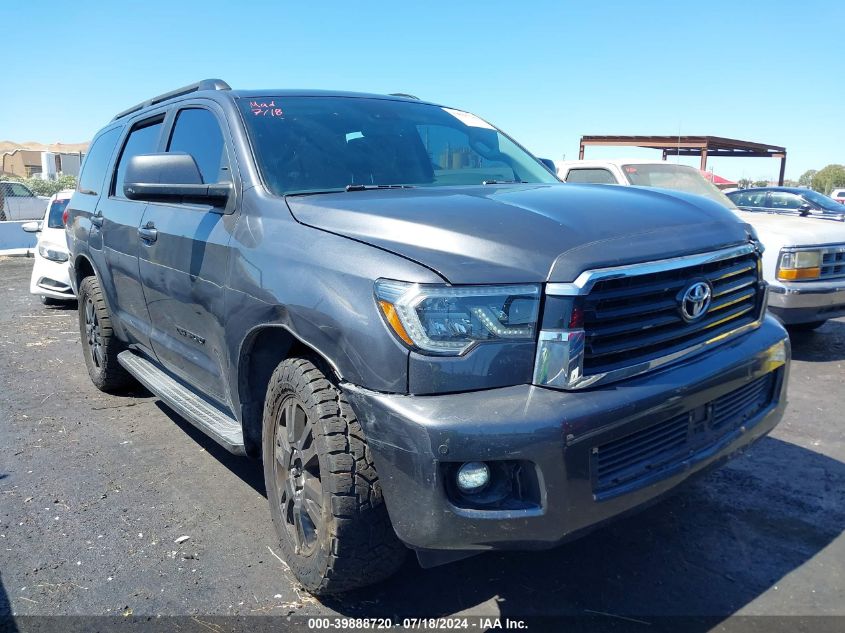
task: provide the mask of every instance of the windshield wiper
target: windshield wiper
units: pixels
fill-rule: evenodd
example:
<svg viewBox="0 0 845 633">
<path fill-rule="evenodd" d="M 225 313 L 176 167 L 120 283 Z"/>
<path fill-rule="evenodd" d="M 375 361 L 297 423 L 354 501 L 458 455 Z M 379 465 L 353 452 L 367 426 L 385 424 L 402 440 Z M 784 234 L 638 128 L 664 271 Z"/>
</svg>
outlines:
<svg viewBox="0 0 845 633">
<path fill-rule="evenodd" d="M 506 184 L 512 184 L 525 183 L 521 180 L 499 180 L 491 179 L 489 180 L 483 180 L 481 184 L 485 185 Z"/>
<path fill-rule="evenodd" d="M 373 184 L 369 185 L 363 184 L 347 184 L 344 190 L 348 192 L 357 191 L 375 190 L 386 189 L 407 189 L 414 188 L 414 185 L 400 184 Z"/>
</svg>

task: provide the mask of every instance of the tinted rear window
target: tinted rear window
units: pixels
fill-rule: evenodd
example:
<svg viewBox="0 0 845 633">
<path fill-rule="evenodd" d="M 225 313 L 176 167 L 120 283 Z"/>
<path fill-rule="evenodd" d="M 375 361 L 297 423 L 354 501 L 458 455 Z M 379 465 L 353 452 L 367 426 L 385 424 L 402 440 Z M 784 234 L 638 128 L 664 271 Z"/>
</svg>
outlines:
<svg viewBox="0 0 845 633">
<path fill-rule="evenodd" d="M 117 127 L 103 133 L 94 140 L 84 161 L 78 184 L 78 190 L 83 193 L 94 194 L 99 194 L 105 178 L 107 167 L 122 128 Z"/>
<path fill-rule="evenodd" d="M 600 168 L 579 168 L 577 169 L 571 169 L 567 175 L 565 180 L 569 183 L 607 184 L 617 184 L 616 180 L 612 174 L 606 169 Z"/>
<path fill-rule="evenodd" d="M 48 218 L 48 228 L 64 228 L 63 217 L 63 213 L 69 203 L 69 199 L 62 199 L 58 200 L 55 200 L 51 203 Z"/>
<path fill-rule="evenodd" d="M 118 164 L 113 193 L 114 196 L 124 198 L 125 196 L 123 189 L 126 169 L 129 161 L 134 156 L 152 153 L 156 151 L 163 123 L 162 119 L 151 122 L 143 122 L 137 125 L 130 134 L 125 144 Z"/>
</svg>

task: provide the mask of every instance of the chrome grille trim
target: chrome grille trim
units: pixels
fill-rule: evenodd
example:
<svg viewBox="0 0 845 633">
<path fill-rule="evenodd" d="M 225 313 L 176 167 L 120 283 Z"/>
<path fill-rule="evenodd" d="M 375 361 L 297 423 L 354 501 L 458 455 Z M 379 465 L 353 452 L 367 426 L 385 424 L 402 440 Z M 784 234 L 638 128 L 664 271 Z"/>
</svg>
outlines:
<svg viewBox="0 0 845 633">
<path fill-rule="evenodd" d="M 742 245 L 712 252 L 630 265 L 591 270 L 583 272 L 574 282 L 566 283 L 551 282 L 546 285 L 546 294 L 557 296 L 587 295 L 598 281 L 651 274 L 682 268 L 710 263 L 763 251 L 756 243 L 748 243 Z"/>
<path fill-rule="evenodd" d="M 604 368 L 596 366 L 592 371 L 585 365 L 585 329 L 565 330 L 544 330 L 540 332 L 533 379 L 534 384 L 558 389 L 575 390 L 602 385 L 633 377 L 698 354 L 759 327 L 766 313 L 767 302 L 766 283 L 762 280 L 760 256 L 763 247 L 756 242 L 745 244 L 713 252 L 632 265 L 586 271 L 571 283 L 549 283 L 546 287 L 546 295 L 575 297 L 588 295 L 598 282 L 629 277 L 638 277 L 755 255 L 756 267 L 740 261 L 734 266 L 725 267 L 718 279 L 727 287 L 719 289 L 713 312 L 725 309 L 726 318 L 714 320 L 712 335 L 706 338 L 700 336 L 685 347 L 666 345 L 666 353 L 648 358 L 632 358 L 629 365 Z M 752 308 L 733 305 L 748 300 L 747 292 L 751 293 L 758 309 L 756 313 L 748 315 Z M 734 328 L 716 327 L 741 317 Z M 646 309 L 630 316 L 645 318 L 650 311 Z M 725 295 L 739 292 L 742 296 L 735 301 Z M 746 279 L 753 268 L 754 281 Z M 615 329 L 625 329 L 624 324 Z M 720 303 L 718 297 L 724 297 Z"/>
<path fill-rule="evenodd" d="M 820 279 L 833 279 L 845 277 L 845 245 L 839 244 L 821 248 L 822 259 L 821 264 Z"/>
</svg>

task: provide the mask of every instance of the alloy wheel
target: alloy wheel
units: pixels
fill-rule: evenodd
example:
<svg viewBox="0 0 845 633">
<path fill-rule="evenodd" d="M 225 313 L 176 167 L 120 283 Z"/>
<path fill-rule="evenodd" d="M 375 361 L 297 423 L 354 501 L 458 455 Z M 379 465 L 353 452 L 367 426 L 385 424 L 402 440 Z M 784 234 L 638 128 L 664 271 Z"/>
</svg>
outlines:
<svg viewBox="0 0 845 633">
<path fill-rule="evenodd" d="M 295 552 L 306 557 L 317 549 L 319 535 L 323 528 L 323 519 L 322 515 L 323 497 L 318 458 L 315 445 L 314 426 L 301 403 L 293 396 L 289 396 L 283 403 L 275 422 L 274 467 L 277 495 L 283 521 L 293 541 Z"/>
<path fill-rule="evenodd" d="M 103 345 L 100 325 L 95 306 L 91 298 L 87 296 L 85 307 L 85 327 L 88 350 L 95 367 L 101 368 L 104 360 Z"/>
</svg>

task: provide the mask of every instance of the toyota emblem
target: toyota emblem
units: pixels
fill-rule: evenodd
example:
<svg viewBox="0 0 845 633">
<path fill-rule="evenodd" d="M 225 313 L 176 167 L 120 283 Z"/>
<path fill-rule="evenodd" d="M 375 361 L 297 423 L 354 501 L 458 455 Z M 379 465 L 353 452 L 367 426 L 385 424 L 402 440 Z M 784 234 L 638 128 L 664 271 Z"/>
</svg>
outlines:
<svg viewBox="0 0 845 633">
<path fill-rule="evenodd" d="M 705 281 L 695 281 L 688 286 L 682 293 L 679 299 L 679 304 L 680 312 L 685 321 L 692 322 L 701 318 L 706 314 L 712 299 L 712 290 L 710 284 Z"/>
</svg>

